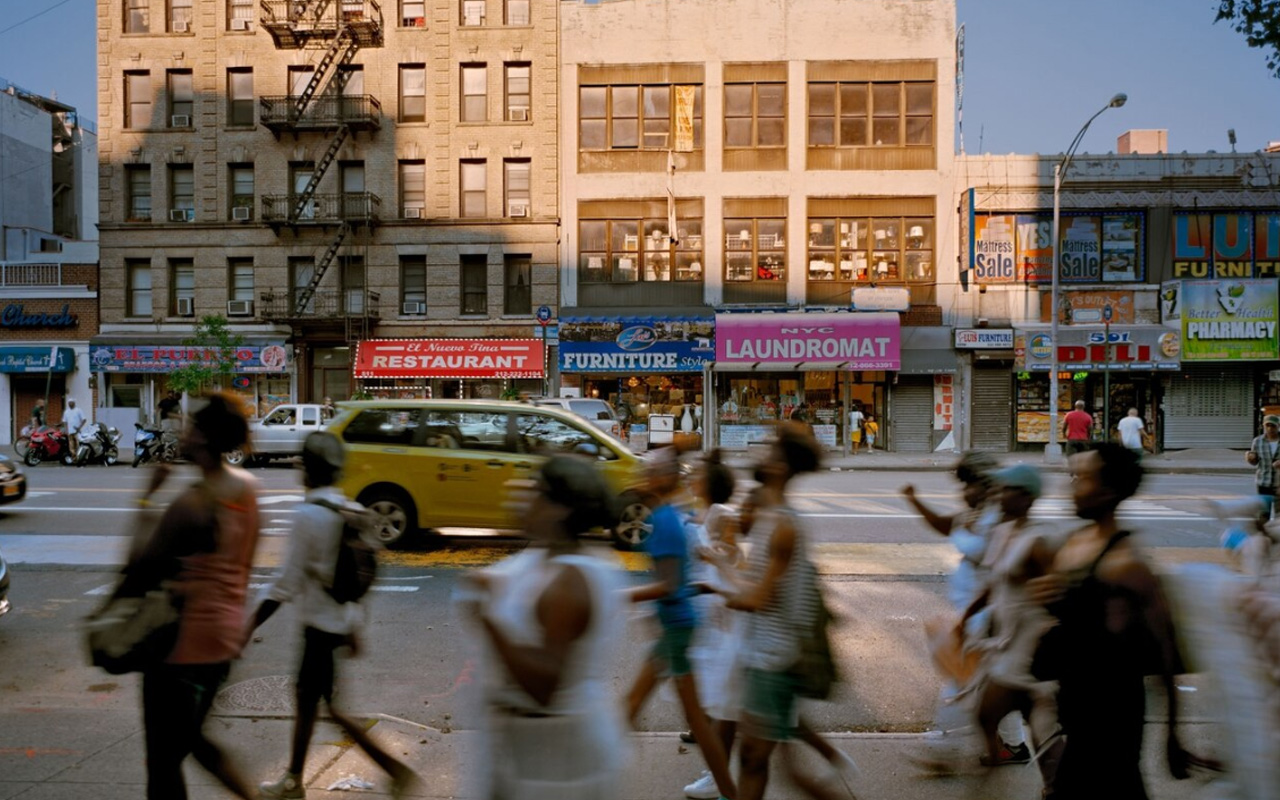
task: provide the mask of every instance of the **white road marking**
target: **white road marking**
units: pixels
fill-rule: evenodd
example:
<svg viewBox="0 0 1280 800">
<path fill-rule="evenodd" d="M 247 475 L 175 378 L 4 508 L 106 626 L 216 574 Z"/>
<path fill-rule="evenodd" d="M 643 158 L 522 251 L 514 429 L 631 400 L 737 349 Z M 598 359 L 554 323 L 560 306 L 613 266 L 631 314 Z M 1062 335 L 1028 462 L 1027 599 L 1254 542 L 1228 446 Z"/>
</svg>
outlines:
<svg viewBox="0 0 1280 800">
<path fill-rule="evenodd" d="M 13 511 L 66 512 L 109 513 L 133 513 L 138 511 L 138 507 L 107 507 L 89 508 L 67 507 L 45 507 L 39 506 L 17 505 L 5 510 Z M 264 513 L 281 514 L 292 514 L 297 512 L 293 509 L 263 509 Z"/>
<path fill-rule="evenodd" d="M 370 591 L 398 593 L 410 593 L 419 591 L 420 586 L 388 585 L 377 583 L 370 587 Z M 115 588 L 115 584 L 106 584 L 85 592 L 85 596 L 105 596 L 111 593 Z M 266 588 L 271 584 L 263 582 L 248 583 L 248 589 L 259 590 Z"/>
</svg>

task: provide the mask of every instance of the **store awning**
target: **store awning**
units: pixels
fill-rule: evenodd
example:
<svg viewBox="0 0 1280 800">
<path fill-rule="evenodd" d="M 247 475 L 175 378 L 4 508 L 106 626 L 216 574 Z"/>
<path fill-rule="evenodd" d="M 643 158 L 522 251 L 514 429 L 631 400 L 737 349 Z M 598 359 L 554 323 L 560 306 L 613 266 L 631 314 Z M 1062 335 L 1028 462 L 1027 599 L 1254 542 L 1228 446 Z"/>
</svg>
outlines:
<svg viewBox="0 0 1280 800">
<path fill-rule="evenodd" d="M 716 371 L 760 371 L 898 370 L 901 365 L 901 332 L 898 313 L 809 313 L 788 312 L 784 313 L 723 313 L 716 316 Z"/>
<path fill-rule="evenodd" d="M 668 322 L 710 321 L 715 319 L 714 309 L 695 305 L 694 307 L 664 307 L 659 310 L 650 310 L 630 308 L 590 307 L 565 307 L 560 309 L 559 324 L 564 325 L 595 323 L 648 324 L 656 318 Z"/>
<path fill-rule="evenodd" d="M 957 372 L 957 360 L 953 341 L 954 329 L 948 326 L 935 326 L 933 327 L 905 327 L 901 329 L 902 343 L 900 374 L 940 374 Z"/>
<path fill-rule="evenodd" d="M 75 354 L 73 348 L 56 346 L 49 347 L 35 346 L 2 346 L 0 350 L 0 373 L 36 373 L 49 372 L 66 373 L 75 370 Z"/>
</svg>

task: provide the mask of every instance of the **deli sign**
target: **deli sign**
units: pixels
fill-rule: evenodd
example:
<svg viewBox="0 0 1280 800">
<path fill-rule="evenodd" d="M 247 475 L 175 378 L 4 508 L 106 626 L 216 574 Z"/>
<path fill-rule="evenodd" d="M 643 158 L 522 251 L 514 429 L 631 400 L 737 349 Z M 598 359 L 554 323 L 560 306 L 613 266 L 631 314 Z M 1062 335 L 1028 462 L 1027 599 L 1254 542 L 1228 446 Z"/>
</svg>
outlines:
<svg viewBox="0 0 1280 800">
<path fill-rule="evenodd" d="M 1178 370 L 1181 364 L 1181 335 L 1163 326 L 1127 326 L 1122 328 L 1084 330 L 1080 329 L 1060 330 L 1056 346 L 1057 368 L 1064 370 L 1114 370 L 1121 371 Z M 1020 342 L 1015 348 L 1017 360 L 1015 368 L 1019 370 L 1048 371 L 1054 368 L 1055 345 L 1046 331 L 1018 331 L 1016 337 Z"/>
</svg>

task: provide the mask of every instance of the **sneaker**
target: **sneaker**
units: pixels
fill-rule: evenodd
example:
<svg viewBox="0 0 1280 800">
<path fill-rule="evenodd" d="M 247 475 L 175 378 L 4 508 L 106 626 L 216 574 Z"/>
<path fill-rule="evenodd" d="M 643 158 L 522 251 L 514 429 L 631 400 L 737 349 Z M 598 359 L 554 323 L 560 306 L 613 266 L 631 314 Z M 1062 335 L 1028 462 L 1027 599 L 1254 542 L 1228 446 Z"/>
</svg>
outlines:
<svg viewBox="0 0 1280 800">
<path fill-rule="evenodd" d="M 696 781 L 684 787 L 684 794 L 692 800 L 716 800 L 721 796 L 714 778 L 709 771 L 704 771 Z"/>
<path fill-rule="evenodd" d="M 982 766 L 991 767 L 1009 765 L 1021 765 L 1031 763 L 1031 752 L 1025 743 L 1011 747 L 1002 741 L 1000 749 L 994 758 L 988 754 L 981 755 L 979 760 Z"/>
<path fill-rule="evenodd" d="M 306 793 L 301 780 L 301 776 L 287 771 L 280 779 L 272 783 L 260 783 L 260 800 L 305 800 Z"/>
</svg>

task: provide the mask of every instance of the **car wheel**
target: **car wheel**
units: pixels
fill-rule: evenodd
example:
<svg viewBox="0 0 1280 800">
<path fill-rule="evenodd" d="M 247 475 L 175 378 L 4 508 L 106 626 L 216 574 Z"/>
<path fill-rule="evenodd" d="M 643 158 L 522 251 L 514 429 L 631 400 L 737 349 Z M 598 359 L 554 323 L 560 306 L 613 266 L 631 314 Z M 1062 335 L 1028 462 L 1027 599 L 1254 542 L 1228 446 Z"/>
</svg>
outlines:
<svg viewBox="0 0 1280 800">
<path fill-rule="evenodd" d="M 417 531 L 416 511 L 411 500 L 401 490 L 390 488 L 381 488 L 365 493 L 358 500 L 372 511 L 380 516 L 382 520 L 376 531 L 377 540 L 388 548 L 403 548 L 411 545 Z"/>
<path fill-rule="evenodd" d="M 237 448 L 224 454 L 224 460 L 229 464 L 233 466 L 242 466 L 246 461 L 246 454 L 243 449 Z"/>
<path fill-rule="evenodd" d="M 620 550 L 636 550 L 641 548 L 652 532 L 652 526 L 649 520 L 652 510 L 639 496 L 632 494 L 623 495 L 619 519 L 612 532 L 615 545 Z"/>
<path fill-rule="evenodd" d="M 23 457 L 23 460 L 25 464 L 31 467 L 35 467 L 39 465 L 41 460 L 40 454 L 36 448 L 29 448 Z"/>
</svg>

